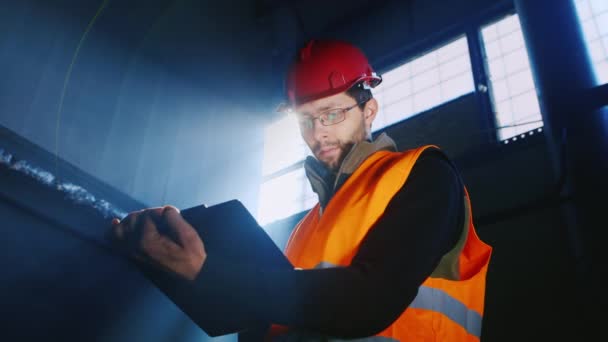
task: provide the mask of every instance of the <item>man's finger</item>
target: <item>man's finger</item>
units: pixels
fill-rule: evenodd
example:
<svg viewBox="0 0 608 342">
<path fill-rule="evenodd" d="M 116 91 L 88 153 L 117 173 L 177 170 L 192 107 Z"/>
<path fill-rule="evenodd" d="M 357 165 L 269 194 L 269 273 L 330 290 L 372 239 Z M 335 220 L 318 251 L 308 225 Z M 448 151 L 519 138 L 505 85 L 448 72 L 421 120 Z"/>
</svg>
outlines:
<svg viewBox="0 0 608 342">
<path fill-rule="evenodd" d="M 122 233 L 122 237 L 126 239 L 132 238 L 132 235 L 137 232 L 137 228 L 141 219 L 142 214 L 145 212 L 145 208 L 140 210 L 129 213 L 120 223 L 119 226 Z"/>
<path fill-rule="evenodd" d="M 151 208 L 143 209 L 129 213 L 127 217 L 120 222 L 120 224 L 122 227 L 123 234 L 134 235 L 136 239 L 141 233 L 141 227 L 143 223 L 143 218 L 146 216 L 151 216 L 154 220 L 160 219 L 162 212 L 162 207 Z"/>
<path fill-rule="evenodd" d="M 180 249 L 179 246 L 170 239 L 159 232 L 157 224 L 158 221 L 149 216 L 142 218 L 143 222 L 141 240 L 141 247 L 147 254 L 157 254 L 162 251 L 161 254 L 177 252 Z"/>
<path fill-rule="evenodd" d="M 158 230 L 154 221 L 151 215 L 145 215 L 142 219 L 142 228 L 140 238 L 137 244 L 137 253 L 146 257 L 150 259 L 154 259 L 153 255 L 154 251 L 154 245 L 156 244 L 160 237 Z"/>
<path fill-rule="evenodd" d="M 151 217 L 155 220 L 159 220 L 162 216 L 162 214 L 164 207 L 154 207 L 146 209 L 146 214 L 151 215 Z"/>
<path fill-rule="evenodd" d="M 113 224 L 112 227 L 112 236 L 111 234 L 112 239 L 118 240 L 119 241 L 124 239 L 124 228 L 122 225 L 118 224 Z"/>
<path fill-rule="evenodd" d="M 163 219 L 167 225 L 167 226 L 175 235 L 179 244 L 185 247 L 198 243 L 199 243 L 200 239 L 197 232 L 194 229 L 181 215 L 178 209 L 172 206 L 166 206 L 163 212 Z"/>
<path fill-rule="evenodd" d="M 177 259 L 178 261 L 183 252 L 181 247 L 169 238 L 163 235 L 159 232 L 155 223 L 150 217 L 143 218 L 142 237 L 140 247 L 143 254 L 148 260 L 160 265 L 171 268 Z"/>
</svg>

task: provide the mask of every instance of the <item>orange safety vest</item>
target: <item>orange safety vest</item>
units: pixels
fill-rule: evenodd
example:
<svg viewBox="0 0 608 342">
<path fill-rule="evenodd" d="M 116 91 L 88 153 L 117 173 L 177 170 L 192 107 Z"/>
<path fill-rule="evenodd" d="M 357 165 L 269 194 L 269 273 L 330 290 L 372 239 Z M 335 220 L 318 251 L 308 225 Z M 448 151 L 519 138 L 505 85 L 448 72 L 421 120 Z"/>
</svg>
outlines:
<svg viewBox="0 0 608 342">
<path fill-rule="evenodd" d="M 291 234 L 285 253 L 295 268 L 310 269 L 325 264 L 348 266 L 359 249 L 361 242 L 383 213 L 389 202 L 402 187 L 417 159 L 424 151 L 434 146 L 424 146 L 407 152 L 379 151 L 368 157 L 335 194 L 321 216 L 318 204 L 304 217 Z M 473 224 L 468 194 L 465 189 L 465 218 L 466 239 L 458 255 L 457 266 L 459 275 L 458 280 L 450 280 L 431 276 L 422 283 L 414 300 L 390 326 L 369 340 L 390 341 L 479 341 L 484 305 L 486 274 L 492 248 L 478 238 Z M 275 324 L 267 337 L 274 338 L 286 330 Z"/>
</svg>

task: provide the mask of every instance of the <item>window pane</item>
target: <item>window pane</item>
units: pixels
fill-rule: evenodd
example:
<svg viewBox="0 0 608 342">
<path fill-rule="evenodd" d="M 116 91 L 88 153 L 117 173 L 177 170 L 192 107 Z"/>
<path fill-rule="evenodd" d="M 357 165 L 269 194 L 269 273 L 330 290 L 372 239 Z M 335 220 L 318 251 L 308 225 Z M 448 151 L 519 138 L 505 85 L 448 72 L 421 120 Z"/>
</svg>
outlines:
<svg viewBox="0 0 608 342">
<path fill-rule="evenodd" d="M 308 153 L 308 149 L 300 135 L 298 126 L 294 115 L 286 115 L 269 126 L 265 129 L 264 146 L 263 175 L 269 175 L 282 169 L 290 166 L 304 159 Z"/>
<path fill-rule="evenodd" d="M 382 84 L 373 90 L 374 96 L 379 100 L 380 110 L 374 123 L 374 131 L 403 120 L 422 111 L 426 110 L 463 95 L 474 91 L 474 85 L 471 68 L 466 37 L 463 36 L 454 41 L 398 67 L 384 73 Z"/>
<path fill-rule="evenodd" d="M 495 40 L 485 44 L 485 49 L 486 57 L 489 59 L 495 59 L 501 55 L 502 53 L 499 42 Z M 485 35 L 483 35 L 484 42 L 485 41 Z"/>
<path fill-rule="evenodd" d="M 592 62 L 596 63 L 601 61 L 604 57 L 604 50 L 602 42 L 598 39 L 599 40 L 592 41 L 587 45 L 590 57 Z"/>
<path fill-rule="evenodd" d="M 468 59 L 468 48 L 466 39 L 459 39 L 450 44 L 445 45 L 437 50 L 438 64 L 448 62 L 454 59 L 465 55 Z"/>
<path fill-rule="evenodd" d="M 499 127 L 504 127 L 513 124 L 514 119 L 513 114 L 512 107 L 512 103 L 508 99 L 500 102 L 495 102 L 494 106 L 496 114 L 500 113 L 500 115 L 497 115 L 497 123 Z"/>
<path fill-rule="evenodd" d="M 597 15 L 596 20 L 598 27 L 599 35 L 604 36 L 608 35 L 608 11 L 601 14 Z"/>
<path fill-rule="evenodd" d="M 470 66 L 470 62 L 469 55 L 461 55 L 463 56 L 453 58 L 453 59 L 446 62 L 440 65 L 439 69 L 439 73 L 441 76 L 441 78 L 445 80 L 450 78 L 461 74 L 464 72 L 469 74 Z"/>
<path fill-rule="evenodd" d="M 537 114 L 540 116 L 540 111 L 537 98 L 535 92 L 531 91 L 517 96 L 512 98 L 513 119 L 517 122 L 521 121 L 522 118 Z"/>
<path fill-rule="evenodd" d="M 406 80 L 392 86 L 392 87 L 386 89 L 383 93 L 383 104 L 388 105 L 398 102 L 403 99 L 407 97 L 411 96 L 412 93 L 411 80 Z"/>
<path fill-rule="evenodd" d="M 441 94 L 442 98 L 448 99 L 452 99 L 456 98 L 462 94 L 462 89 L 467 89 L 473 82 L 473 75 L 469 72 L 465 72 L 441 83 Z"/>
<path fill-rule="evenodd" d="M 542 120 L 535 88 L 529 64 L 529 60 L 517 15 L 514 14 L 482 28 L 482 38 L 486 52 L 486 64 L 488 68 L 491 93 L 494 109 L 495 118 L 498 126 L 498 136 L 500 140 L 508 139 L 524 133 L 529 129 L 533 129 L 542 126 Z M 487 41 L 484 32 L 488 32 L 496 26 L 497 35 L 496 40 L 500 45 L 500 53 L 497 53 L 496 42 Z M 526 124 L 531 121 L 535 124 Z"/>
<path fill-rule="evenodd" d="M 598 83 L 601 84 L 608 83 L 608 73 L 606 70 L 606 63 L 608 63 L 608 1 L 604 0 L 576 0 L 575 3 L 577 12 L 582 29 L 584 38 L 594 69 Z"/>
<path fill-rule="evenodd" d="M 517 73 L 511 75 L 507 77 L 508 88 L 512 90 L 510 96 L 515 96 L 523 93 L 530 90 L 534 90 L 535 87 L 534 84 L 531 72 L 524 70 Z"/>
<path fill-rule="evenodd" d="M 439 70 L 436 68 L 430 70 L 417 75 L 412 79 L 413 87 L 413 91 L 416 93 L 429 88 L 439 83 Z"/>
<path fill-rule="evenodd" d="M 594 14 L 595 13 L 596 14 L 601 13 L 605 11 L 608 11 L 608 2 L 604 0 L 590 0 L 591 8 Z"/>
<path fill-rule="evenodd" d="M 577 0 L 576 5 L 579 18 L 582 21 L 584 21 L 592 16 L 592 12 L 588 1 L 583 1 Z"/>
<path fill-rule="evenodd" d="M 529 61 L 526 50 L 523 46 L 519 49 L 509 53 L 504 56 L 504 61 L 505 71 L 506 75 L 525 70 L 530 70 Z"/>
<path fill-rule="evenodd" d="M 411 69 L 414 76 L 428 70 L 435 68 L 437 65 L 437 58 L 435 52 L 431 52 L 415 59 L 411 62 Z"/>
<path fill-rule="evenodd" d="M 499 43 L 501 47 L 503 53 L 507 54 L 508 53 L 519 50 L 523 47 L 524 43 L 520 30 L 516 30 L 504 36 L 499 39 Z"/>
<path fill-rule="evenodd" d="M 503 79 L 504 80 L 499 80 L 492 82 L 492 89 L 493 97 L 495 102 L 499 102 L 504 100 L 508 98 L 510 96 L 509 92 L 509 88 L 507 85 L 507 81 Z"/>
<path fill-rule="evenodd" d="M 586 21 L 581 23 L 582 28 L 584 36 L 590 41 L 592 41 L 598 38 L 599 36 L 598 28 L 594 21 L 595 20 L 588 20 Z"/>
<path fill-rule="evenodd" d="M 488 26 L 481 30 L 483 38 L 488 44 L 493 43 L 497 40 L 498 35 L 497 28 L 496 26 Z"/>
<path fill-rule="evenodd" d="M 413 99 L 414 103 L 414 110 L 417 112 L 421 112 L 426 110 L 432 108 L 435 104 L 440 103 L 440 90 L 439 86 L 436 86 L 421 92 L 415 94 Z"/>
<path fill-rule="evenodd" d="M 599 80 L 603 83 L 608 83 L 608 60 L 605 60 L 600 62 L 595 65 L 596 69 L 596 73 Z"/>
<path fill-rule="evenodd" d="M 402 100 L 394 104 L 393 106 L 385 107 L 385 112 L 384 119 L 385 117 L 384 127 L 395 123 L 401 121 L 404 117 L 408 117 L 415 113 L 413 103 L 413 99 L 411 96 L 402 99 Z"/>
<path fill-rule="evenodd" d="M 262 225 L 281 219 L 310 208 L 316 201 L 316 195 L 312 190 L 305 174 L 304 168 L 302 167 L 278 177 L 276 177 L 263 183 L 260 190 L 260 203 L 257 220 Z"/>
<path fill-rule="evenodd" d="M 382 80 L 381 86 L 388 88 L 394 85 L 394 84 L 404 82 L 402 81 L 411 79 L 411 66 L 409 63 L 400 66 L 396 68 L 382 74 L 383 82 Z"/>
<path fill-rule="evenodd" d="M 497 22 L 496 25 L 499 37 L 499 38 L 507 36 L 514 31 L 520 30 L 520 26 L 518 16 L 516 15 L 512 15 L 510 16 L 504 18 L 504 19 Z"/>
</svg>

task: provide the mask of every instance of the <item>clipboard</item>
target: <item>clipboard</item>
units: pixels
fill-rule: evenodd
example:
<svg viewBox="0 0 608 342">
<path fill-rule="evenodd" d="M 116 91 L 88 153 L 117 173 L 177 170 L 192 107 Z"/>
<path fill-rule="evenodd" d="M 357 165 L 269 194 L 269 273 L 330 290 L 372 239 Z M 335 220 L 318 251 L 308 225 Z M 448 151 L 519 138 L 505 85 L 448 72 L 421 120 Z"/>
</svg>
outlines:
<svg viewBox="0 0 608 342">
<path fill-rule="evenodd" d="M 294 268 L 279 248 L 240 201 L 236 200 L 226 202 L 209 207 L 203 205 L 186 209 L 181 211 L 182 216 L 195 228 L 203 240 L 207 253 L 220 256 L 225 260 L 229 260 L 237 262 L 245 262 L 262 266 Z"/>
<path fill-rule="evenodd" d="M 271 267 L 276 268 L 293 269 L 292 265 L 284 254 L 243 205 L 239 200 L 233 200 L 208 207 L 203 205 L 181 210 L 181 214 L 196 230 L 203 239 L 207 253 L 216 257 L 220 257 L 224 260 L 264 268 Z M 232 298 L 222 298 L 215 293 L 204 293 L 193 291 L 193 283 L 179 277 L 147 264 L 137 263 L 138 267 L 146 277 L 193 321 L 197 325 L 211 337 L 257 329 L 267 323 L 258 321 L 246 312 L 236 311 L 229 312 L 223 308 Z M 222 283 L 213 285 L 221 287 Z"/>
</svg>

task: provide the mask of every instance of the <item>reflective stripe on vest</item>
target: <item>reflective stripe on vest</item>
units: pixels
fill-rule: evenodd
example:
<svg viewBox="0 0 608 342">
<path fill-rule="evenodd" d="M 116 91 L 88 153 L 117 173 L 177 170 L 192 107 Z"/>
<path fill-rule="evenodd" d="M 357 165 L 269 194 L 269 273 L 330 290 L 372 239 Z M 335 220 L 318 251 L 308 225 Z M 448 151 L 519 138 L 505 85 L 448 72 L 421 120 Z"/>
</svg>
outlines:
<svg viewBox="0 0 608 342">
<path fill-rule="evenodd" d="M 327 342 L 339 342 L 343 341 L 354 342 L 400 342 L 397 340 L 392 338 L 380 336 L 372 336 L 368 337 L 355 339 L 341 340 L 343 339 L 328 339 Z"/>
<path fill-rule="evenodd" d="M 352 342 L 400 342 L 397 340 L 389 337 L 377 336 L 373 336 L 361 338 L 351 339 L 340 339 L 323 336 L 302 334 L 303 333 L 289 332 L 287 334 L 275 337 L 272 341 L 275 342 L 347 342 L 345 341 Z"/>
<path fill-rule="evenodd" d="M 482 323 L 482 316 L 478 313 L 472 310 L 468 309 L 466 305 L 442 290 L 426 286 L 420 286 L 416 297 L 409 306 L 410 308 L 430 310 L 443 314 L 451 320 L 464 328 L 470 334 L 480 338 Z"/>
<path fill-rule="evenodd" d="M 323 261 L 322 261 L 313 268 L 318 269 L 331 268 L 338 267 L 340 267 L 336 265 L 329 262 Z"/>
<path fill-rule="evenodd" d="M 408 307 L 418 309 L 423 309 L 441 313 L 462 327 L 470 334 L 477 337 L 481 336 L 482 316 L 474 310 L 471 310 L 464 304 L 444 291 L 427 286 L 421 285 L 418 290 L 418 294 Z M 340 267 L 329 262 L 323 261 L 314 268 L 323 268 Z M 331 339 L 328 341 L 341 341 Z M 363 339 L 362 341 L 368 341 L 368 339 Z"/>
</svg>

